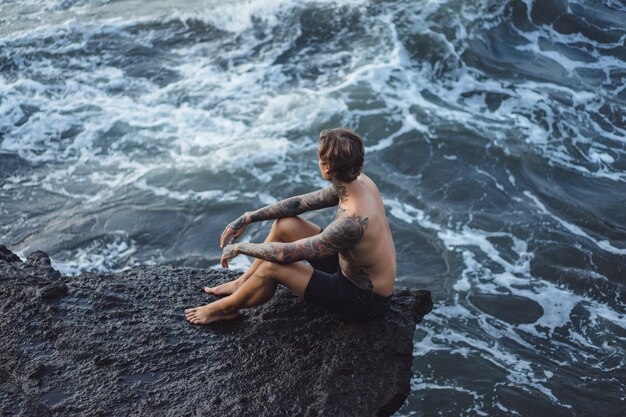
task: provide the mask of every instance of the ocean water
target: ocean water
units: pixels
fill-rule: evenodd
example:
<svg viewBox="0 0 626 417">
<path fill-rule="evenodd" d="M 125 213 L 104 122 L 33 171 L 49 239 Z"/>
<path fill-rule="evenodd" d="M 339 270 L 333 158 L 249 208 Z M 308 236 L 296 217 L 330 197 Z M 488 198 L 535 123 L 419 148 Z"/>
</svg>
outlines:
<svg viewBox="0 0 626 417">
<path fill-rule="evenodd" d="M 120 270 L 138 263 L 216 267 L 220 254 L 218 238 L 225 225 L 247 210 L 325 186 L 315 165 L 319 130 L 348 125 L 363 135 L 366 142 L 366 173 L 380 186 L 398 252 L 398 285 L 431 289 L 436 307 L 415 330 L 412 392 L 397 416 L 626 416 L 626 126 L 626 2 L 614 0 L 491 0 L 308 1 L 304 0 L 201 1 L 77 0 L 2 0 L 0 7 L 0 242 L 23 256 L 39 248 L 50 254 L 54 266 L 65 274 Z M 269 228 L 268 223 L 249 226 L 245 240 L 259 241 Z M 305 216 L 322 225 L 334 216 L 329 210 Z M 234 266 L 245 267 L 250 261 L 240 256 Z"/>
</svg>

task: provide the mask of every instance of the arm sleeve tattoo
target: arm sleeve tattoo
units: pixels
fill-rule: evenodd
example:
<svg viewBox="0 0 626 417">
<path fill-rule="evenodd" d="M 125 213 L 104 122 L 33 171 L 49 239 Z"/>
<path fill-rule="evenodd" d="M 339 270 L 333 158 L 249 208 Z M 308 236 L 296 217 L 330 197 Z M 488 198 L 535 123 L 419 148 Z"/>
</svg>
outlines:
<svg viewBox="0 0 626 417">
<path fill-rule="evenodd" d="M 332 186 L 310 193 L 289 198 L 275 203 L 249 213 L 251 222 L 255 222 L 295 216 L 308 211 L 315 210 L 328 207 L 335 206 L 339 203 L 339 196 Z"/>
<path fill-rule="evenodd" d="M 237 244 L 239 253 L 276 263 L 287 264 L 307 259 L 314 259 L 331 255 L 337 253 L 341 250 L 355 245 L 363 236 L 368 224 L 368 218 L 355 215 L 340 218 L 331 223 L 321 234 L 289 243 L 271 242 L 258 244 L 250 243 Z"/>
</svg>

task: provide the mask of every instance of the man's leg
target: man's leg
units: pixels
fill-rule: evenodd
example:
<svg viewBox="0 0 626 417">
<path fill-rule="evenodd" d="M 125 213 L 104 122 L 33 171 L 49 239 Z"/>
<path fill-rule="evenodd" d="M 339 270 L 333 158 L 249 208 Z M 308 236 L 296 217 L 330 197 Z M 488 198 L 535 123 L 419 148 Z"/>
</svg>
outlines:
<svg viewBox="0 0 626 417">
<path fill-rule="evenodd" d="M 185 310 L 185 318 L 193 324 L 206 324 L 217 321 L 237 318 L 240 309 L 253 307 L 269 301 L 273 296 L 279 283 L 286 286 L 302 299 L 314 269 L 308 264 L 301 262 L 286 265 L 282 265 L 269 262 L 262 262 L 251 276 L 232 294 L 215 302 L 203 306 Z"/>
<path fill-rule="evenodd" d="M 292 242 L 304 238 L 316 235 L 320 233 L 320 227 L 313 223 L 299 217 L 288 217 L 279 219 L 274 222 L 265 242 Z M 215 287 L 205 287 L 204 291 L 210 294 L 219 295 L 228 295 L 232 294 L 251 276 L 264 261 L 256 258 L 252 264 L 245 273 L 235 280 L 229 282 Z"/>
</svg>

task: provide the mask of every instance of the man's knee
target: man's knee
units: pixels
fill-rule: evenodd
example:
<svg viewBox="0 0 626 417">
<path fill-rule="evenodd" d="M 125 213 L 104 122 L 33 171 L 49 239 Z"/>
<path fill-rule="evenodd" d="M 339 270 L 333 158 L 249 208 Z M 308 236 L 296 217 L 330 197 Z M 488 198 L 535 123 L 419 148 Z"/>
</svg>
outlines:
<svg viewBox="0 0 626 417">
<path fill-rule="evenodd" d="M 259 266 L 257 270 L 257 275 L 258 275 L 263 278 L 271 278 L 275 277 L 281 265 L 271 262 L 267 261 L 263 261 Z"/>
<path fill-rule="evenodd" d="M 259 267 L 255 274 L 259 279 L 271 282 L 276 285 L 281 284 L 287 287 L 298 296 L 303 297 L 307 285 L 310 279 L 313 269 L 308 265 L 301 262 L 296 262 L 292 264 L 280 264 L 264 261 Z"/>
<path fill-rule="evenodd" d="M 275 235 L 276 236 L 285 241 L 289 239 L 292 233 L 292 231 L 298 227 L 300 218 L 296 217 L 286 217 L 275 220 L 272 226 L 272 229 Z"/>
</svg>

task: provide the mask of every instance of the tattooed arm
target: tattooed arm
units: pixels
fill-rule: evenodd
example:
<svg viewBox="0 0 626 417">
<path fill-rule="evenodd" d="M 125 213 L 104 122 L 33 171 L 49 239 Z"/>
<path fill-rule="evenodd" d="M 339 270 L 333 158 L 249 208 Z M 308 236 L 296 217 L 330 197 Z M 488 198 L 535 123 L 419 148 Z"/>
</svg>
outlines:
<svg viewBox="0 0 626 417">
<path fill-rule="evenodd" d="M 339 203 L 339 195 L 332 185 L 323 189 L 306 194 L 289 198 L 272 204 L 252 212 L 247 212 L 228 225 L 222 234 L 220 240 L 220 247 L 224 247 L 227 242 L 232 244 L 244 231 L 248 224 L 255 222 L 295 216 L 308 211 L 334 206 Z"/>
<path fill-rule="evenodd" d="M 243 254 L 276 263 L 285 264 L 307 259 L 314 259 L 331 255 L 356 244 L 363 236 L 368 224 L 368 218 L 355 215 L 340 218 L 331 223 L 321 234 L 296 241 L 287 243 L 277 242 L 270 242 L 258 244 L 252 243 L 243 243 L 225 246 L 222 256 L 222 266 L 228 267 L 227 260 L 233 258 L 239 254 Z"/>
<path fill-rule="evenodd" d="M 267 206 L 249 213 L 250 222 L 278 219 L 284 217 L 296 216 L 304 212 L 328 207 L 335 206 L 339 203 L 339 197 L 333 186 L 328 186 L 326 188 L 306 194 L 289 198 Z"/>
</svg>

